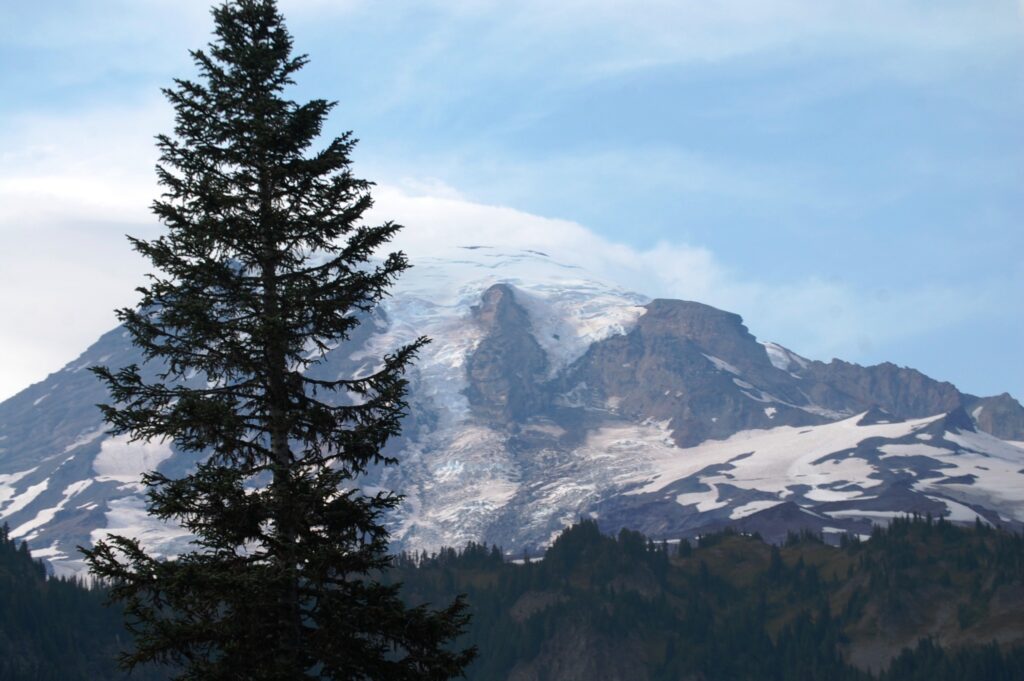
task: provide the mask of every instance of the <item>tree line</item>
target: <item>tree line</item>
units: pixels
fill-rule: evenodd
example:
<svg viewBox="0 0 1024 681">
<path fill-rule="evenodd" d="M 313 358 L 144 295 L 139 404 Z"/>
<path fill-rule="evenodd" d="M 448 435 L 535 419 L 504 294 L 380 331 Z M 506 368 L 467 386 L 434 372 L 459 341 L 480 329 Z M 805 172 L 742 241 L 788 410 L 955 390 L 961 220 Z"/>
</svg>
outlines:
<svg viewBox="0 0 1024 681">
<path fill-rule="evenodd" d="M 999 603 L 1024 586 L 1024 537 L 989 527 L 959 527 L 942 520 L 907 517 L 875 531 L 870 539 L 828 546 L 813 534 L 793 535 L 780 547 L 727 530 L 679 544 L 657 543 L 627 529 L 614 537 L 602 534 L 594 521 L 584 521 L 564 531 L 539 559 L 508 561 L 499 547 L 472 543 L 460 549 L 395 554 L 389 569 L 372 576 L 401 589 L 407 608 L 448 601 L 465 593 L 472 617 L 461 637 L 449 644 L 456 651 L 476 646 L 482 653 L 466 667 L 467 679 L 543 678 L 646 679 L 725 679 L 893 681 L 1011 681 L 1024 666 L 1024 646 L 977 642 L 1024 625 L 1024 603 Z M 47 577 L 43 563 L 31 559 L 27 544 L 11 540 L 3 530 L 0 541 L 0 679 L 121 679 L 113 658 L 130 640 L 118 609 L 104 606 L 109 590 L 73 579 Z M 870 671 L 852 654 L 871 631 L 902 638 L 904 645 Z M 955 609 L 953 629 L 941 631 L 942 640 L 923 631 L 939 605 Z M 159 679 L 174 671 L 138 667 L 130 678 Z M 1017 608 L 1007 620 L 1006 607 Z"/>
</svg>

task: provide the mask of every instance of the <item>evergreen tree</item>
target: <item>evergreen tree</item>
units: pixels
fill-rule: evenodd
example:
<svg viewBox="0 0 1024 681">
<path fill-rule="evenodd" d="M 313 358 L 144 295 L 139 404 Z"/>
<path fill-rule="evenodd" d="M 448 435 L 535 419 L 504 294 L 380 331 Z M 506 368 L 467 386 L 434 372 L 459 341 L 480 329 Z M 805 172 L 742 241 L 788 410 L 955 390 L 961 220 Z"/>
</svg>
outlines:
<svg viewBox="0 0 1024 681">
<path fill-rule="evenodd" d="M 109 388 L 112 405 L 100 405 L 112 431 L 135 440 L 171 439 L 179 450 L 198 454 L 194 472 L 177 479 L 155 472 L 144 475 L 151 515 L 180 523 L 195 536 L 194 549 L 169 561 L 149 555 L 136 539 L 113 536 L 84 551 L 93 574 L 112 584 L 113 599 L 123 602 L 136 645 L 122 660 L 127 667 L 151 661 L 171 665 L 178 679 L 446 679 L 459 674 L 474 654 L 447 647 L 467 623 L 465 605 L 459 598 L 441 611 L 403 605 L 396 586 L 379 583 L 390 562 L 382 515 L 401 501 L 394 493 L 362 493 L 357 482 L 371 465 L 397 463 L 382 451 L 387 440 L 397 434 L 406 408 L 404 371 L 426 339 L 393 351 L 372 375 L 322 381 L 305 372 L 354 330 L 362 314 L 372 310 L 408 263 L 401 252 L 370 260 L 400 229 L 395 223 L 366 227 L 360 218 L 371 205 L 370 184 L 350 172 L 351 132 L 311 150 L 334 103 L 318 99 L 298 104 L 284 96 L 307 57 L 292 54 L 292 41 L 273 0 L 231 0 L 214 9 L 215 37 L 208 50 L 191 52 L 200 78 L 178 81 L 164 92 L 176 111 L 174 135 L 158 137 L 158 178 L 165 191 L 152 208 L 168 230 L 154 241 L 130 240 L 154 266 L 137 308 L 119 310 L 119 318 L 149 361 L 161 368 L 154 379 L 137 367 L 93 369 Z"/>
</svg>

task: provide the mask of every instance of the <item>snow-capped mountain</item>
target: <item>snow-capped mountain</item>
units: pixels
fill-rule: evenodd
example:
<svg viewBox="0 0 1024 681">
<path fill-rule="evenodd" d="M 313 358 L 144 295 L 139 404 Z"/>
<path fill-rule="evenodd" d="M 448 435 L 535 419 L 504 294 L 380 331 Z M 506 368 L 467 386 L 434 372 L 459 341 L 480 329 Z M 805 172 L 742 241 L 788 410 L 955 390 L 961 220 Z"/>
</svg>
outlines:
<svg viewBox="0 0 1024 681">
<path fill-rule="evenodd" d="M 311 372 L 331 377 L 369 371 L 384 353 L 423 334 L 432 338 L 412 373 L 411 411 L 402 440 L 393 443 L 402 465 L 374 472 L 365 484 L 403 491 L 407 501 L 390 522 L 397 548 L 434 548 L 473 540 L 500 543 L 510 552 L 535 551 L 578 516 L 595 516 L 608 531 L 631 526 L 659 539 L 689 536 L 729 523 L 776 538 L 793 529 L 865 533 L 874 522 L 911 511 L 1024 528 L 1024 409 L 1008 395 L 979 399 L 907 368 L 810 361 L 776 344 L 757 342 L 738 316 L 690 301 L 651 300 L 597 279 L 541 253 L 465 246 L 448 258 L 418 259 L 374 317 Z M 76 548 L 110 531 L 138 536 L 153 549 L 170 556 L 188 543 L 184 532 L 147 517 L 138 480 L 144 470 L 181 473 L 195 462 L 168 442 L 131 443 L 105 432 L 96 403 L 107 401 L 103 387 L 85 368 L 98 364 L 117 367 L 142 361 L 122 330 L 115 328 L 63 369 L 0 404 L 0 518 L 63 573 L 83 569 Z"/>
</svg>

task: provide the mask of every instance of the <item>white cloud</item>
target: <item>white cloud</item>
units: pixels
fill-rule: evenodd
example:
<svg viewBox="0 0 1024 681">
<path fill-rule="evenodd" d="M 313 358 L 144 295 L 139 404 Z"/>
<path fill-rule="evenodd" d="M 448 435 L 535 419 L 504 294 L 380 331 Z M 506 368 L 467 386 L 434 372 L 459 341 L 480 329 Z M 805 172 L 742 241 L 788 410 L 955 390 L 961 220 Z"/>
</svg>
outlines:
<svg viewBox="0 0 1024 681">
<path fill-rule="evenodd" d="M 979 3 L 873 0 L 852 3 L 845 0 L 722 0 L 650 0 L 641 4 L 631 0 L 525 0 L 514 3 L 478 0 L 429 0 L 413 4 L 420 10 L 427 6 L 444 19 L 440 24 L 462 24 L 475 27 L 468 43 L 481 48 L 469 70 L 486 64 L 488 70 L 517 71 L 548 63 L 550 77 L 598 78 L 670 64 L 705 64 L 769 52 L 796 54 L 856 52 L 901 57 L 889 66 L 906 71 L 907 61 L 921 55 L 958 54 L 1019 46 L 1023 32 L 1012 0 Z M 452 50 L 466 43 L 466 31 L 448 32 Z"/>
<path fill-rule="evenodd" d="M 913 290 L 857 290 L 846 284 L 807 276 L 779 282 L 765 282 L 755 272 L 744 274 L 735 271 L 708 249 L 682 243 L 662 242 L 649 249 L 639 249 L 607 239 L 572 221 L 541 217 L 506 207 L 485 205 L 461 199 L 409 194 L 384 186 L 377 193 L 376 217 L 394 219 L 407 227 L 395 244 L 409 254 L 414 264 L 416 255 L 444 256 L 460 245 L 484 245 L 541 250 L 593 274 L 649 296 L 695 300 L 742 314 L 752 332 L 760 338 L 780 341 L 797 351 L 818 359 L 874 357 L 888 343 L 937 331 L 966 320 L 995 314 L 996 292 L 925 283 Z"/>
<path fill-rule="evenodd" d="M 141 282 L 145 264 L 130 250 L 123 234 L 149 235 L 156 230 L 147 207 L 155 196 L 153 131 L 164 127 L 169 115 L 165 108 L 155 103 L 135 109 L 123 110 L 108 108 L 69 116 L 27 115 L 8 119 L 0 134 L 0 263 L 5 288 L 0 299 L 0 377 L 0 396 L 8 396 L 60 367 L 116 323 L 112 309 L 132 303 L 136 297 L 132 289 Z"/>
<path fill-rule="evenodd" d="M 25 117 L 0 137 L 5 152 L 0 158 L 0 263 L 5 275 L 5 293 L 0 299 L 0 318 L 7 320 L 0 335 L 0 396 L 10 395 L 73 358 L 114 323 L 111 308 L 132 303 L 145 266 L 123 239 L 124 232 L 147 236 L 157 230 L 147 206 L 157 192 L 151 169 L 155 160 L 151 132 L 167 128 L 168 111 L 159 103 L 133 109 L 107 109 L 66 117 Z M 603 237 L 575 222 L 538 216 L 508 207 L 487 205 L 466 199 L 457 189 L 430 178 L 407 178 L 393 185 L 377 187 L 375 217 L 394 219 L 408 226 L 397 244 L 412 256 L 441 255 L 467 243 L 537 249 L 574 263 L 599 276 L 648 295 L 694 299 L 743 314 L 755 335 L 777 340 L 813 357 L 861 357 L 891 341 L 934 331 L 971 317 L 995 313 L 978 300 L 1000 300 L 998 295 L 925 284 L 909 291 L 858 291 L 844 284 L 807 276 L 774 283 L 760 280 L 756 272 L 736 273 L 718 255 L 698 246 L 667 241 L 643 250 Z"/>
<path fill-rule="evenodd" d="M 26 223 L 37 223 L 46 217 L 73 216 L 75 220 L 132 221 L 148 220 L 148 206 L 156 194 L 155 176 L 152 171 L 157 159 L 153 138 L 155 131 L 170 129 L 172 119 L 170 109 L 162 100 L 154 100 L 136 108 L 101 108 L 64 115 L 33 112 L 6 118 L 0 134 L 0 227 L 3 231 L 23 229 Z"/>
<path fill-rule="evenodd" d="M 406 67 L 402 78 L 414 80 L 429 65 L 444 62 L 451 52 L 473 51 L 473 60 L 459 62 L 459 73 L 523 72 L 543 64 L 550 81 L 598 78 L 669 64 L 702 64 L 770 52 L 795 54 L 852 52 L 886 54 L 890 67 L 903 70 L 919 55 L 979 53 L 1011 47 L 1019 48 L 1024 33 L 1019 0 L 938 3 L 925 0 L 771 0 L 649 0 L 640 4 L 632 0 L 518 0 L 423 0 L 383 5 L 362 0 L 280 0 L 280 8 L 295 33 L 328 31 L 341 36 L 362 26 L 394 44 Z M 68 83 L 85 82 L 115 70 L 128 73 L 175 74 L 188 62 L 187 48 L 202 47 L 211 36 L 210 0 L 67 0 L 61 3 L 28 4 L 13 8 L 0 35 L 6 46 L 53 50 L 75 58 L 57 60 L 53 76 Z"/>
</svg>

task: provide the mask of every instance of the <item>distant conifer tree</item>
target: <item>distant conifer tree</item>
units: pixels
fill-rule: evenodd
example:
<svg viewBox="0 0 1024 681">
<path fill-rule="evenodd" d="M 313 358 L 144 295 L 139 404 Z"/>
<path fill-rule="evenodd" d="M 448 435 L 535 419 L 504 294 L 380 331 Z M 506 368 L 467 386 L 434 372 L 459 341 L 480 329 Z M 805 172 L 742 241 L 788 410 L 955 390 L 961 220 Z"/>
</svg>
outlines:
<svg viewBox="0 0 1024 681">
<path fill-rule="evenodd" d="M 350 173 L 351 132 L 336 138 L 319 151 L 311 150 L 334 103 L 319 99 L 297 104 L 283 94 L 307 59 L 292 54 L 292 41 L 273 0 L 231 0 L 214 9 L 215 37 L 208 50 L 191 52 L 201 75 L 164 91 L 176 112 L 174 135 L 158 137 L 158 178 L 165 191 L 152 207 L 168 231 L 154 241 L 130 240 L 154 267 L 137 308 L 120 310 L 118 316 L 148 361 L 161 368 L 157 379 L 146 379 L 138 367 L 93 369 L 109 388 L 112 404 L 101 407 L 113 431 L 136 440 L 171 439 L 179 450 L 199 454 L 194 472 L 177 479 L 153 471 L 144 476 L 151 515 L 180 523 L 195 536 L 194 549 L 170 560 L 154 557 L 134 538 L 113 536 L 84 551 L 93 574 L 111 583 L 113 597 L 124 604 L 136 644 L 122 659 L 127 667 L 151 661 L 173 665 L 178 679 L 446 679 L 459 675 L 474 653 L 448 648 L 468 621 L 461 599 L 439 611 L 403 605 L 397 589 L 374 580 L 390 563 L 382 515 L 401 501 L 394 493 L 362 493 L 357 482 L 370 465 L 397 463 L 382 452 L 386 441 L 397 434 L 406 409 L 404 372 L 425 339 L 393 351 L 371 375 L 319 381 L 305 372 L 337 344 L 345 342 L 363 314 L 373 309 L 408 263 L 402 253 L 371 259 L 401 228 L 393 223 L 366 227 L 360 219 L 372 203 L 368 183 Z"/>
</svg>

